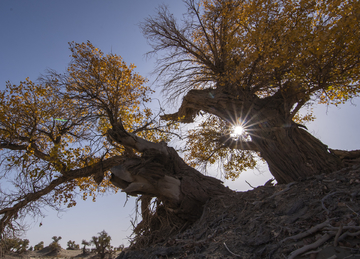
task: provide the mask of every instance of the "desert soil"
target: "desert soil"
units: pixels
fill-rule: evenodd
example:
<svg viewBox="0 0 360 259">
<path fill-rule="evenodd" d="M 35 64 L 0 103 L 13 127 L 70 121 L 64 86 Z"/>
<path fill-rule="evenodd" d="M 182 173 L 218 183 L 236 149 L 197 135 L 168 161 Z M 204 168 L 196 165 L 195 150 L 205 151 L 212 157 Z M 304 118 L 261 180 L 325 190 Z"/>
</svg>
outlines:
<svg viewBox="0 0 360 259">
<path fill-rule="evenodd" d="M 305 258 L 316 259 L 340 259 L 360 258 L 360 163 L 330 174 L 321 175 L 284 185 L 274 185 L 270 182 L 246 192 L 236 192 L 210 200 L 204 207 L 203 216 L 193 224 L 159 241 L 140 246 L 135 244 L 118 255 L 117 259 L 142 259 L 191 258 L 202 259 L 225 258 L 239 258 L 246 259 L 269 258 L 279 259 L 290 258 L 301 259 Z M 22 258 L 50 257 L 55 258 L 96 258 L 94 254 L 81 255 L 81 250 L 75 251 L 62 250 L 52 255 L 50 251 L 27 252 Z M 15 254 L 6 258 L 15 259 Z"/>
<path fill-rule="evenodd" d="M 44 249 L 37 251 L 27 251 L 27 252 L 23 254 L 19 254 L 13 253 L 5 255 L 4 259 L 40 259 L 44 258 L 49 259 L 55 258 L 60 259 L 68 259 L 72 258 L 85 259 L 99 259 L 100 257 L 94 253 L 88 253 L 84 254 L 83 255 L 82 250 L 71 250 L 59 249 L 55 251 L 52 251 L 49 247 L 45 247 Z M 116 258 L 119 254 L 121 252 L 117 252 L 116 254 L 111 257 L 105 257 L 108 258 Z"/>
<path fill-rule="evenodd" d="M 159 242 L 135 249 L 128 248 L 119 255 L 118 259 L 139 258 L 153 259 L 176 258 L 197 258 L 201 259 L 224 258 L 239 258 L 246 259 L 269 258 L 279 259 L 290 258 L 332 259 L 341 258 L 360 258 L 360 163 L 330 174 L 321 175 L 284 185 L 274 185 L 270 182 L 247 192 L 237 192 L 211 200 L 205 206 L 202 217 L 191 226 Z M 300 253 L 301 249 L 305 252 Z"/>
</svg>

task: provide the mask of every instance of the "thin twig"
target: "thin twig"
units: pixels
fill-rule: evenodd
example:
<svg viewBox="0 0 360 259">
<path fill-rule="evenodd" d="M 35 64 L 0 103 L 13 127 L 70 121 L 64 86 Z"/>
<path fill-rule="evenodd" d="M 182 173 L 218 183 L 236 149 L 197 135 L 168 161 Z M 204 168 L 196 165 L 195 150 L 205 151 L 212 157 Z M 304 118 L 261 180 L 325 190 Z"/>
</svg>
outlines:
<svg viewBox="0 0 360 259">
<path fill-rule="evenodd" d="M 255 189 L 255 187 L 253 187 L 246 179 L 245 181 L 251 188 Z"/>
<path fill-rule="evenodd" d="M 321 248 L 317 250 L 310 251 L 302 255 L 303 256 L 309 255 L 312 254 L 318 253 L 322 251 L 322 248 Z"/>
<path fill-rule="evenodd" d="M 335 248 L 338 244 L 338 240 L 342 232 L 343 228 L 343 224 L 341 222 L 341 224 L 338 231 L 337 231 L 334 241 L 334 246 Z"/>
<path fill-rule="evenodd" d="M 287 184 L 285 189 L 281 191 L 278 191 L 280 192 L 274 194 L 267 199 L 271 199 L 274 198 L 274 197 L 279 195 L 289 190 L 290 190 L 290 188 L 291 186 L 296 184 L 298 182 L 292 182 L 288 184 Z"/>
<path fill-rule="evenodd" d="M 355 214 L 358 216 L 360 215 L 356 212 L 350 207 L 346 204 L 345 204 L 347 207 L 348 208 Z"/>
<path fill-rule="evenodd" d="M 235 256 L 241 257 L 241 256 L 232 252 L 227 246 L 225 242 L 223 243 L 225 247 L 228 251 L 230 253 Z"/>
<path fill-rule="evenodd" d="M 356 231 L 360 230 L 360 226 L 343 226 L 343 230 L 351 230 Z M 326 229 L 324 230 L 334 231 L 339 230 L 339 227 L 328 226 L 324 228 Z"/>
<path fill-rule="evenodd" d="M 342 259 L 354 258 L 355 256 L 355 258 L 359 256 L 360 256 L 360 254 L 354 254 L 347 256 Z"/>
<path fill-rule="evenodd" d="M 343 240 L 344 239 L 348 236 L 356 236 L 360 235 L 360 231 L 351 233 L 352 232 L 347 231 L 344 233 L 339 237 L 339 241 Z"/>
</svg>

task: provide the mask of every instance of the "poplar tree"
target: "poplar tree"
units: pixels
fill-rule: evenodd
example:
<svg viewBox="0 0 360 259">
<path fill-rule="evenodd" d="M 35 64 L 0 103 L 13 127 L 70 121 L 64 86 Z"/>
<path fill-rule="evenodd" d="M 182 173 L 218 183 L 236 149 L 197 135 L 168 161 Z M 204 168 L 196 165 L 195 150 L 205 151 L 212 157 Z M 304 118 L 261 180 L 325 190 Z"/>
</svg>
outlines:
<svg viewBox="0 0 360 259">
<path fill-rule="evenodd" d="M 343 166 L 338 156 L 319 140 L 310 134 L 300 123 L 313 119 L 312 114 L 301 115 L 299 111 L 308 105 L 316 102 L 337 105 L 359 95 L 360 23 L 360 1 L 335 0 L 316 1 L 310 0 L 291 1 L 283 0 L 186 0 L 188 12 L 180 22 L 163 6 L 156 16 L 148 18 L 142 25 L 143 31 L 153 48 L 152 54 L 160 52 L 165 54 L 159 55 L 157 71 L 163 85 L 163 91 L 170 100 L 180 97 L 183 101 L 177 112 L 163 116 L 163 119 L 185 123 L 193 122 L 200 114 L 205 120 L 198 128 L 190 132 L 187 145 L 187 158 L 193 166 L 205 162 L 213 163 L 223 158 L 228 178 L 236 178 L 239 172 L 248 167 L 254 167 L 255 163 L 254 156 L 259 156 L 266 161 L 271 173 L 279 183 L 287 183 L 316 174 L 336 171 Z M 243 127 L 243 132 L 238 136 L 232 137 L 234 127 Z"/>
</svg>

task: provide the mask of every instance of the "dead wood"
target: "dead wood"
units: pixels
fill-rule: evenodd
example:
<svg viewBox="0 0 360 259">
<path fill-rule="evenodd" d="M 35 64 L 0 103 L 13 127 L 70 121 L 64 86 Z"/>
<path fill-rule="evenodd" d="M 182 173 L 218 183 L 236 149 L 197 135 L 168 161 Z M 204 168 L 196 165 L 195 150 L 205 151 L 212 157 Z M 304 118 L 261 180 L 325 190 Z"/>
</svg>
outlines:
<svg viewBox="0 0 360 259">
<path fill-rule="evenodd" d="M 332 237 L 332 235 L 328 233 L 326 233 L 319 239 L 315 242 L 311 244 L 304 246 L 294 251 L 289 255 L 288 259 L 292 259 L 296 257 L 296 256 L 304 253 L 312 249 L 317 248 L 325 242 L 330 238 Z"/>
<path fill-rule="evenodd" d="M 290 240 L 294 240 L 296 241 L 300 239 L 315 233 L 321 229 L 325 227 L 330 225 L 330 219 L 327 219 L 326 221 L 315 226 L 309 229 L 302 233 L 300 233 L 294 236 L 288 237 L 281 241 L 280 242 L 280 243 L 284 243 L 286 241 Z"/>
<path fill-rule="evenodd" d="M 333 192 L 332 192 L 326 195 L 321 201 L 322 208 L 327 212 L 328 215 L 329 213 L 329 209 L 327 209 L 324 203 L 326 199 L 334 195 L 339 194 L 346 194 L 350 196 L 351 196 L 351 194 L 345 191 L 335 191 Z"/>
<path fill-rule="evenodd" d="M 343 224 L 340 224 L 340 226 L 338 230 L 334 239 L 334 246 L 335 248 L 338 244 L 338 241 L 341 233 L 342 233 L 343 228 Z"/>
</svg>

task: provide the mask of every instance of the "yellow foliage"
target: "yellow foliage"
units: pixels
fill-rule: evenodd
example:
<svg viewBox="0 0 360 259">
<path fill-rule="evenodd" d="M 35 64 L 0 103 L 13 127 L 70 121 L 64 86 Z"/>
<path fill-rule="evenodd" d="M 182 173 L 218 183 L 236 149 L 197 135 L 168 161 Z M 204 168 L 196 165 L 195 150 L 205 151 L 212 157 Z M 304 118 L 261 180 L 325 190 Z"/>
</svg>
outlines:
<svg viewBox="0 0 360 259">
<path fill-rule="evenodd" d="M 171 21 L 171 16 L 159 16 L 157 20 L 150 20 L 149 26 L 144 30 L 155 43 L 154 51 L 158 49 L 172 49 L 172 59 L 163 59 L 161 68 L 175 73 L 177 77 L 169 80 L 167 87 L 176 94 L 180 92 L 179 88 L 192 89 L 218 88 L 227 94 L 234 96 L 239 100 L 251 102 L 258 98 L 263 99 L 281 93 L 284 110 L 282 119 L 288 123 L 290 119 L 297 123 L 315 120 L 311 110 L 305 115 L 299 114 L 300 108 L 315 98 L 320 103 L 333 104 L 337 105 L 359 95 L 360 91 L 360 2 L 356 0 L 303 0 L 295 1 L 289 0 L 201 0 L 198 7 L 193 1 L 186 1 L 193 14 L 193 24 L 185 23 L 183 28 L 177 30 L 164 22 Z M 211 164 L 223 159 L 225 168 L 229 172 L 243 169 L 247 166 L 253 167 L 254 163 L 249 152 L 221 148 L 216 141 L 224 130 L 224 122 L 211 116 L 197 128 L 191 130 L 188 137 L 186 158 L 192 166 L 196 166 L 206 161 Z M 292 107 L 296 107 L 295 112 L 291 111 Z M 177 72 L 183 66 L 182 72 Z"/>
<path fill-rule="evenodd" d="M 246 169 L 253 169 L 256 165 L 256 161 L 254 157 L 255 153 L 251 151 L 236 149 L 231 149 L 223 146 L 218 140 L 225 133 L 229 133 L 229 125 L 217 117 L 215 116 L 210 116 L 204 120 L 196 129 L 189 129 L 186 144 L 185 159 L 190 166 L 197 167 L 208 164 L 212 165 L 218 162 L 223 165 L 225 178 L 235 180 L 240 174 L 240 173 Z"/>
<path fill-rule="evenodd" d="M 152 120 L 153 114 L 149 108 L 143 107 L 145 103 L 150 101 L 149 95 L 153 92 L 146 84 L 147 80 L 135 72 L 133 64 L 127 65 L 120 56 L 113 54 L 104 55 L 99 49 L 94 47 L 90 42 L 80 44 L 72 42 L 70 46 L 72 60 L 65 74 L 59 74 L 51 72 L 37 83 L 32 82 L 28 77 L 17 85 L 13 85 L 8 82 L 5 91 L 0 91 L 0 129 L 1 159 L 0 163 L 9 171 L 13 169 L 21 173 L 31 181 L 47 183 L 62 176 L 72 170 L 88 167 L 104 159 L 117 155 L 123 155 L 124 147 L 108 142 L 105 135 L 114 122 L 121 121 L 126 130 L 151 141 L 169 141 L 169 136 L 165 131 L 175 126 L 166 124 L 164 131 L 158 131 L 155 126 L 156 122 Z M 90 196 L 95 200 L 96 194 L 111 190 L 118 190 L 109 181 L 109 172 L 105 172 L 105 178 L 98 186 L 92 177 L 80 178 L 68 182 L 55 190 L 53 196 L 54 202 L 59 204 L 63 203 L 70 207 L 76 204 L 74 198 L 76 190 L 80 190 L 85 198 Z M 139 130 L 137 130 L 147 124 L 146 130 Z"/>
<path fill-rule="evenodd" d="M 202 69 L 201 73 L 197 73 L 193 81 L 204 82 L 213 81 L 213 86 L 236 85 L 254 93 L 260 97 L 265 97 L 274 93 L 279 90 L 287 90 L 290 86 L 293 91 L 302 92 L 302 100 L 307 100 L 310 96 L 317 95 L 321 103 L 339 104 L 359 94 L 360 67 L 359 63 L 360 51 L 359 45 L 360 31 L 360 2 L 356 0 L 324 0 L 320 1 L 306 0 L 297 1 L 279 0 L 236 0 L 202 0 L 201 5 L 201 26 L 192 30 L 191 39 L 195 47 L 193 51 L 189 51 L 190 59 Z"/>
</svg>

